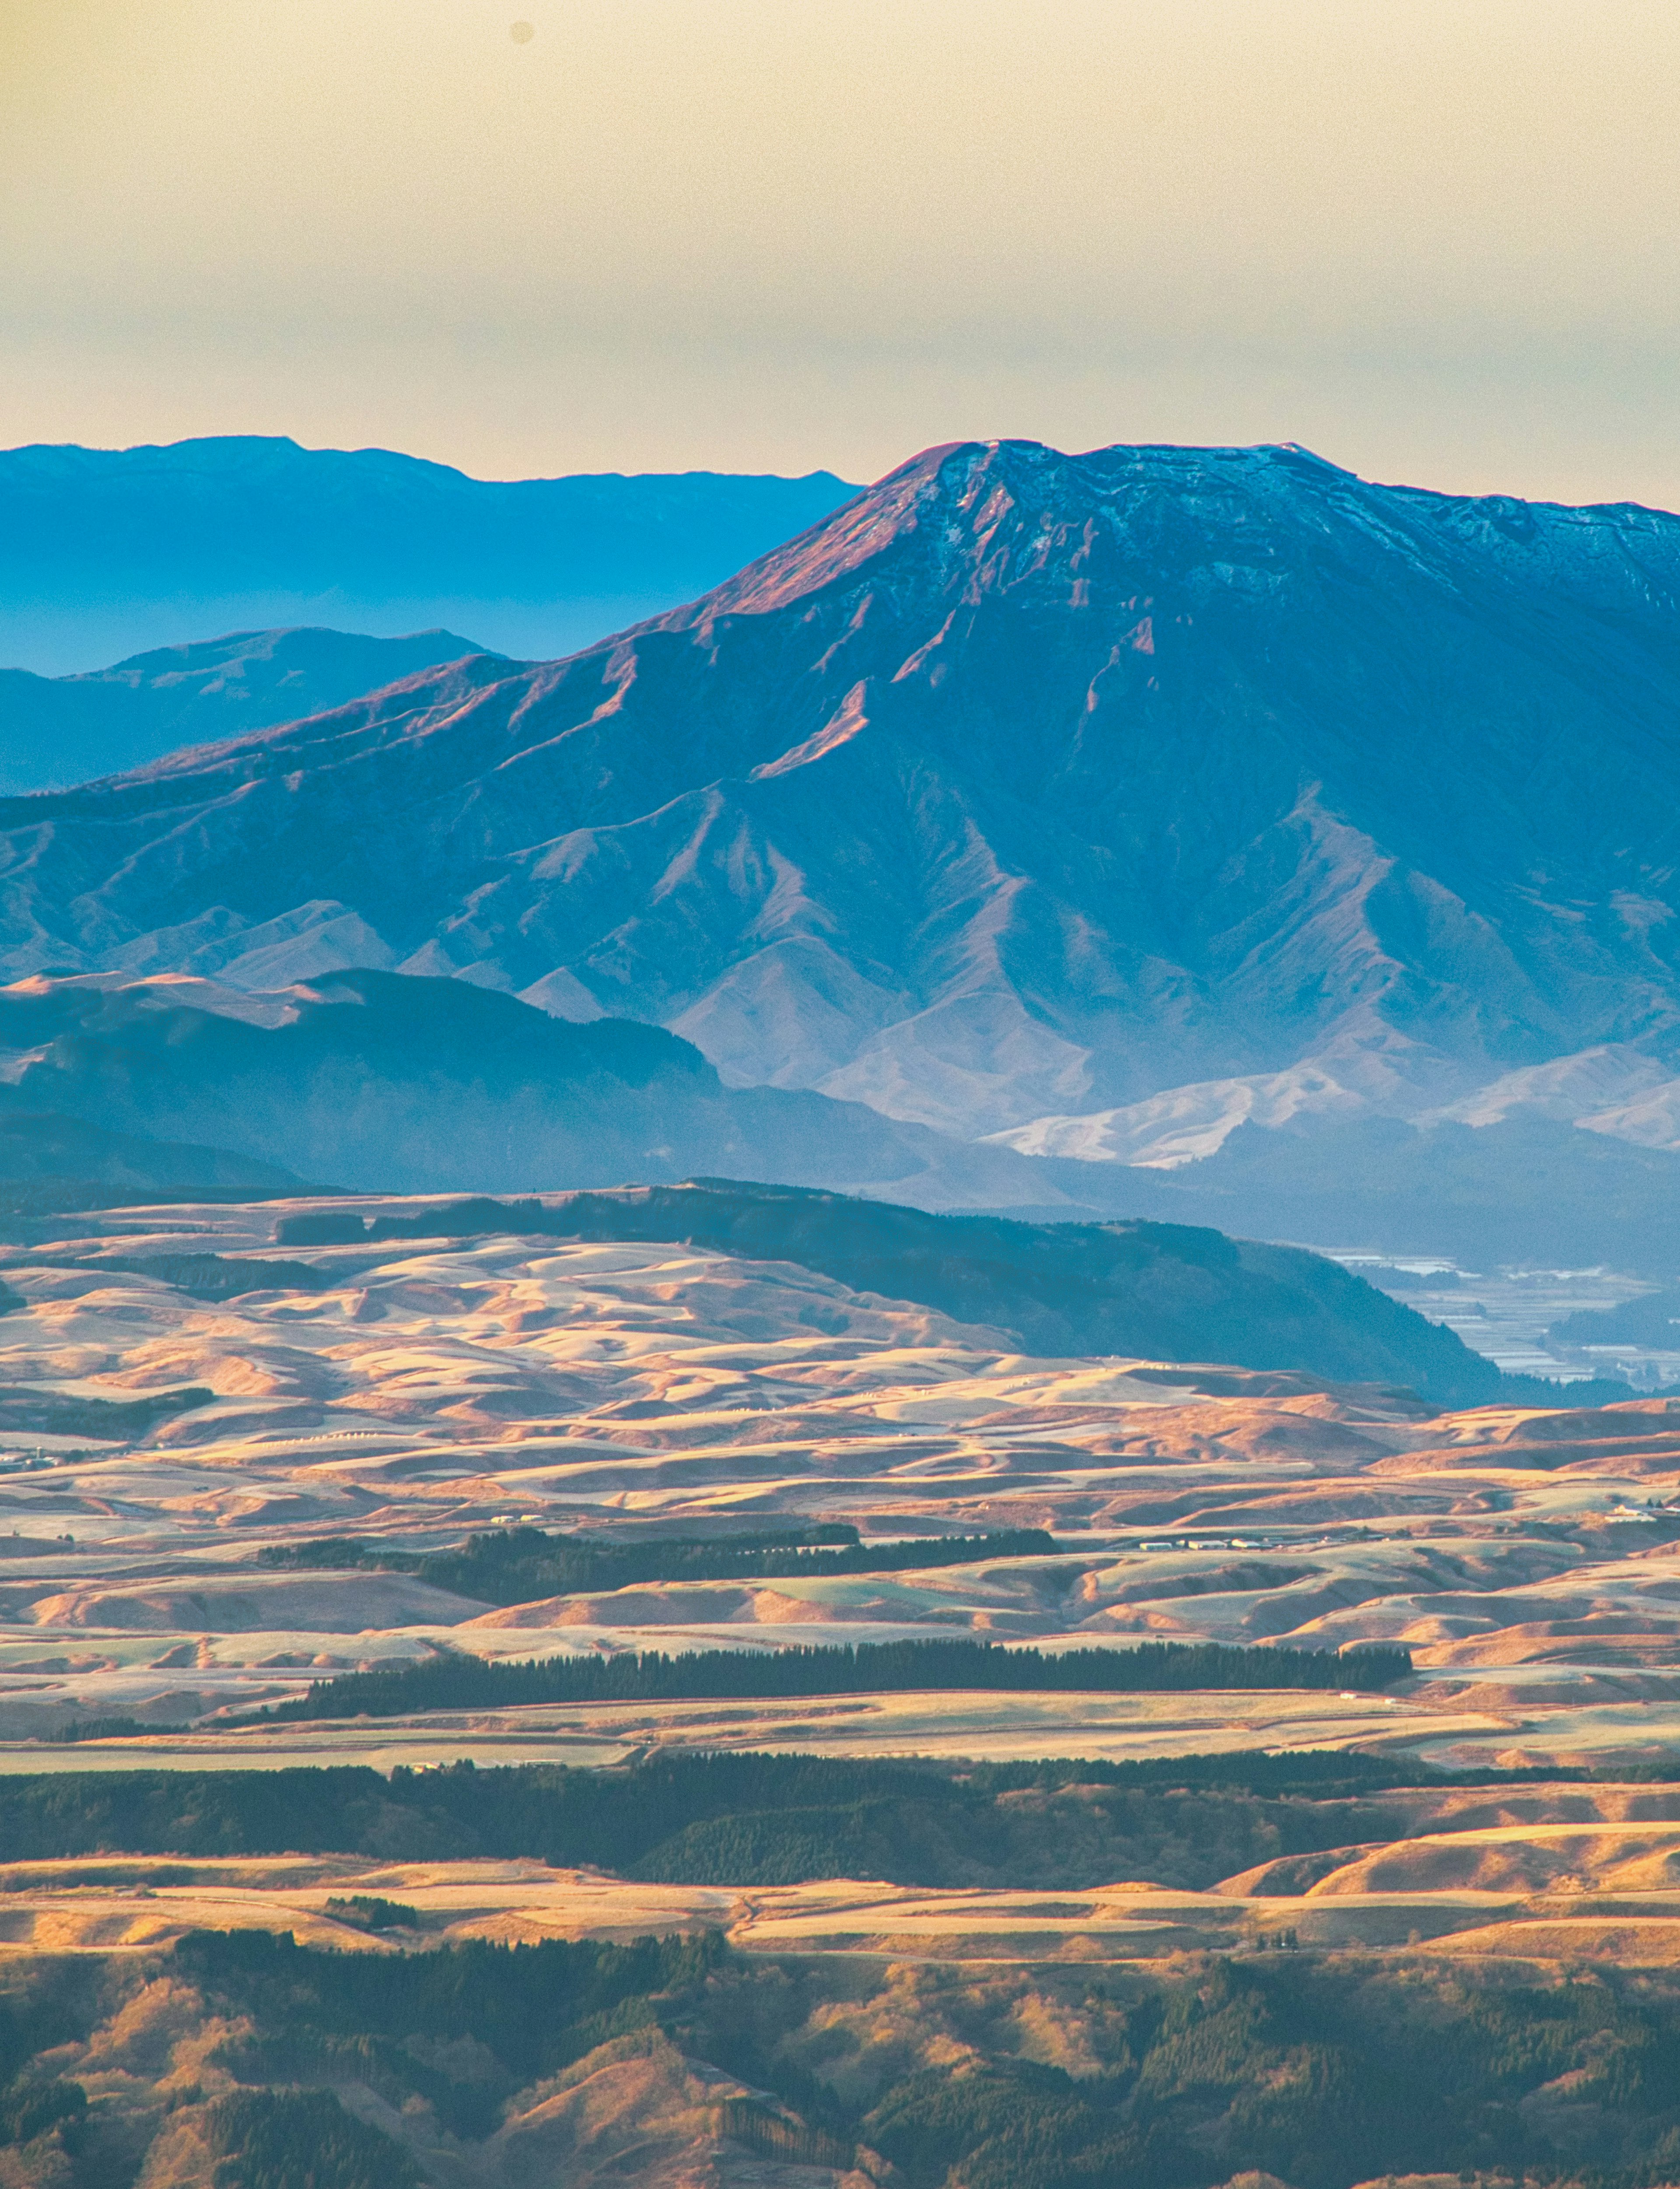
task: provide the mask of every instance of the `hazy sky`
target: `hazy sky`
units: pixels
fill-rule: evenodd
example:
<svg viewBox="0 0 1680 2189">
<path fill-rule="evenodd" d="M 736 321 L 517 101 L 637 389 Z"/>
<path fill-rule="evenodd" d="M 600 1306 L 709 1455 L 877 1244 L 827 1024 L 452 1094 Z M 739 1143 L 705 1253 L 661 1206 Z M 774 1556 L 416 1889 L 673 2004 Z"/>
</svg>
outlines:
<svg viewBox="0 0 1680 2189">
<path fill-rule="evenodd" d="M 1672 0 L 0 0 L 0 445 L 40 439 L 114 445 L 208 433 L 289 433 L 307 444 L 403 448 L 488 476 L 702 467 L 875 475 L 928 442 L 1008 433 L 1081 448 L 1119 440 L 1299 440 L 1373 478 L 1680 506 L 1680 9 Z"/>
</svg>

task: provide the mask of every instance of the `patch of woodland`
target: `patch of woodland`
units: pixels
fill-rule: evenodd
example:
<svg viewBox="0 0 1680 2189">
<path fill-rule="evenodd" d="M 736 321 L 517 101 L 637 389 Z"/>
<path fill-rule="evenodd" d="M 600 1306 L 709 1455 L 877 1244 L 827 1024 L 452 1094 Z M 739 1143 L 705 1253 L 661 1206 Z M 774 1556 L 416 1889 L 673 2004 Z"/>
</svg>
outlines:
<svg viewBox="0 0 1680 2189">
<path fill-rule="evenodd" d="M 56 1437 L 84 1436 L 110 1443 L 138 1442 L 164 1421 L 214 1401 L 217 1394 L 207 1387 L 190 1386 L 151 1394 L 130 1400 L 116 1400 L 14 1388 L 0 1394 L 0 1430 L 10 1434 L 33 1434 Z"/>
<path fill-rule="evenodd" d="M 452 1651 L 423 1661 L 313 1682 L 305 1695 L 225 1722 L 231 1726 L 321 1719 L 407 1717 L 422 1712 L 567 1704 L 972 1690 L 1017 1693 L 1325 1690 L 1378 1693 L 1412 1673 L 1411 1652 L 1398 1645 L 1361 1643 L 1341 1652 L 1263 1645 L 1147 1643 L 1127 1648 L 1080 1648 L 1050 1652 L 962 1638 L 832 1646 L 562 1655 L 539 1660 L 496 1660 Z"/>
<path fill-rule="evenodd" d="M 0 1847 L 13 1862 L 99 1855 L 189 1859 L 298 1852 L 361 1855 L 387 1861 L 522 1857 L 668 1883 L 777 1886 L 844 1875 L 920 1886 L 1085 1889 L 1125 1877 L 1198 1889 L 1276 1858 L 1389 1841 L 1409 1829 L 1395 1795 L 1406 1789 L 1553 1782 L 1570 1774 L 1533 1771 L 1441 1775 L 1406 1760 L 1326 1752 L 1292 1756 L 1252 1753 L 1119 1764 L 1079 1759 L 952 1767 L 797 1756 L 665 1753 L 628 1768 L 600 1770 L 553 1765 L 378 1771 L 358 1766 L 275 1770 L 74 1772 L 0 1779 Z M 29 1871 L 0 1872 L 0 1893 L 30 1884 Z"/>
<path fill-rule="evenodd" d="M 265 1178 L 243 1185 L 165 1182 L 111 1182 L 74 1174 L 49 1173 L 25 1177 L 0 1177 L 0 1243 L 33 1246 L 104 1235 L 110 1228 L 94 1220 L 101 1211 L 133 1207 L 213 1204 L 239 1206 L 295 1198 L 302 1188 L 300 1181 L 268 1169 Z M 0 1119 L 0 1137 L 17 1126 L 40 1123 L 42 1119 Z M 47 1123 L 74 1125 L 77 1121 L 50 1119 Z M 332 1190 L 310 1187 L 312 1195 Z"/>
<path fill-rule="evenodd" d="M 507 1606 L 567 1594 L 607 1592 L 628 1586 L 659 1582 L 828 1576 L 927 1570 L 992 1559 L 1055 1557 L 1061 1547 L 1046 1530 L 1033 1529 L 867 1543 L 847 1524 L 822 1524 L 731 1536 L 615 1538 L 604 1532 L 572 1536 L 523 1527 L 475 1533 L 456 1549 L 414 1553 L 375 1541 L 330 1537 L 266 1547 L 258 1555 L 262 1565 L 313 1570 L 383 1570 L 410 1573 L 428 1584 L 479 1601 Z"/>
<path fill-rule="evenodd" d="M 196 1253 L 132 1256 L 105 1255 L 74 1265 L 81 1268 L 138 1275 L 170 1286 L 202 1301 L 217 1303 L 249 1293 L 268 1291 L 321 1292 L 342 1284 L 342 1277 L 304 1262 Z"/>
</svg>

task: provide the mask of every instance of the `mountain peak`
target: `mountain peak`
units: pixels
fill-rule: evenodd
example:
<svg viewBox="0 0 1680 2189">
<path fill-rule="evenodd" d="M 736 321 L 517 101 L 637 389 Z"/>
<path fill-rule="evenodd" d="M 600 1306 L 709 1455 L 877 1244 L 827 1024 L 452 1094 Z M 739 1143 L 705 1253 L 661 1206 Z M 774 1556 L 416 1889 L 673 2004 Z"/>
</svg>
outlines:
<svg viewBox="0 0 1680 2189">
<path fill-rule="evenodd" d="M 1621 614 L 1656 595 L 1673 602 L 1680 574 L 1680 520 L 1630 506 L 1588 509 L 1374 484 L 1296 444 L 1192 446 L 1119 444 L 1075 455 L 1026 438 L 944 444 L 924 450 L 696 602 L 653 620 L 648 629 L 695 631 L 707 642 L 719 618 L 775 614 L 843 593 L 878 619 L 885 601 L 919 597 L 972 606 L 982 591 L 1006 591 L 1018 602 L 1086 610 L 1107 598 L 1115 614 L 1169 586 L 1184 615 L 1228 608 L 1232 593 L 1286 586 L 1304 603 L 1328 580 L 1328 556 L 1356 585 L 1426 585 L 1443 601 L 1470 588 L 1564 589 L 1587 611 Z"/>
<path fill-rule="evenodd" d="M 278 987 L 349 964 L 458 976 L 591 1013 L 656 1021 L 698 1044 L 729 1083 L 812 1089 L 968 1136 L 1102 1117 L 1174 1089 L 1255 1083 L 1332 1058 L 1338 1086 L 1364 1085 L 1360 1058 L 1405 1049 L 1407 1081 L 1445 1103 L 1488 1079 L 1607 1042 L 1680 1049 L 1680 873 L 1666 817 L 1680 802 L 1674 602 L 1680 591 L 1680 521 L 1376 485 L 1296 448 L 1110 447 L 1080 455 L 1006 439 L 929 448 L 700 599 L 556 663 L 436 670 L 341 710 L 30 806 L 8 840 L 4 969 L 178 970 L 245 987 Z"/>
<path fill-rule="evenodd" d="M 947 591 L 983 584 L 1060 583 L 1071 602 L 1088 594 L 1091 558 L 1102 553 L 1099 534 L 1123 529 L 1153 504 L 1163 507 L 1210 493 L 1225 496 L 1227 519 L 1233 494 L 1254 498 L 1257 512 L 1274 517 L 1277 488 L 1287 499 L 1305 487 L 1361 484 L 1354 475 L 1290 444 L 1249 448 L 1202 448 L 1118 444 L 1077 455 L 1025 438 L 942 444 L 919 453 L 794 539 L 777 547 L 696 602 L 654 620 L 653 629 L 709 631 L 719 617 L 772 614 L 855 581 Z"/>
</svg>

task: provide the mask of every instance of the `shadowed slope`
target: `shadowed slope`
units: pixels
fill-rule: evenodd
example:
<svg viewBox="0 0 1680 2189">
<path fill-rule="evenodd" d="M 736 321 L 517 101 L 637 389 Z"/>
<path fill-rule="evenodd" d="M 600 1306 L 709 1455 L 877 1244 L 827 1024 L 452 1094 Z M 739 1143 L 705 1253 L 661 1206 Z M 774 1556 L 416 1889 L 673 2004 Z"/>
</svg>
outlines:
<svg viewBox="0 0 1680 2189">
<path fill-rule="evenodd" d="M 518 671 L 471 693 L 442 681 L 8 817 L 8 964 L 152 962 L 212 973 L 240 959 L 242 931 L 279 920 L 311 932 L 355 913 L 338 947 L 368 961 L 441 972 L 472 966 L 567 1010 L 634 1014 L 691 1034 L 730 1079 L 818 1086 L 900 1115 L 978 1131 L 1317 1055 L 1375 1089 L 1439 1087 L 1601 1040 L 1671 1043 L 1680 1023 L 1672 942 L 1680 523 L 1637 509 L 1573 511 L 1369 486 L 1298 450 L 1113 450 L 1076 458 L 1018 442 L 931 451 L 700 602 L 566 662 Z"/>
<path fill-rule="evenodd" d="M 9 1051 L 14 1080 L 0 1087 L 0 1116 L 49 1113 L 122 1134 L 192 1139 L 347 1187 L 411 1191 L 516 1190 L 679 1177 L 696 1170 L 770 1170 L 798 1181 L 861 1188 L 895 1185 L 941 1205 L 1040 1201 L 1048 1191 L 1034 1164 L 1007 1150 L 972 1147 L 809 1092 L 726 1089 L 696 1049 L 662 1029 L 612 1019 L 575 1025 L 471 983 L 360 970 L 251 996 L 192 979 L 29 981 L 0 991 L 0 1055 Z"/>
<path fill-rule="evenodd" d="M 134 656 L 107 670 L 59 678 L 40 677 L 20 669 L 0 670 L 0 792 L 8 795 L 74 784 L 139 766 L 182 745 L 228 739 L 334 708 L 431 667 L 482 653 L 471 642 L 444 630 L 384 640 L 320 628 L 245 632 Z"/>
</svg>

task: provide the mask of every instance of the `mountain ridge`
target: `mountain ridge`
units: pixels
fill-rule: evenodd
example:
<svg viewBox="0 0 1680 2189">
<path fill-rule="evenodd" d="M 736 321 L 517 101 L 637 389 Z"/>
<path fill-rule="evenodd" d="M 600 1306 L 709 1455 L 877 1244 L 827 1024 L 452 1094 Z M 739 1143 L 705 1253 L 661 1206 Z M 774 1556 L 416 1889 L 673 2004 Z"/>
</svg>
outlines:
<svg viewBox="0 0 1680 2189">
<path fill-rule="evenodd" d="M 713 961 L 739 987 L 749 943 L 832 957 L 832 935 L 848 927 L 838 905 L 820 901 L 776 906 L 776 866 L 806 880 L 787 789 L 817 766 L 843 797 L 864 753 L 909 744 L 907 767 L 924 782 L 894 779 L 894 751 L 885 751 L 865 788 L 892 791 L 894 823 L 915 832 L 915 796 L 948 807 L 946 831 L 920 848 L 923 864 L 970 849 L 975 891 L 990 901 L 965 941 L 968 961 L 873 984 L 853 955 L 852 980 L 877 988 L 877 1010 L 914 1004 L 959 1008 L 1012 989 L 1012 1029 L 1043 1050 L 1046 1084 L 1080 1032 L 1079 998 L 1033 995 L 986 937 L 989 912 L 1002 922 L 1004 942 L 1022 955 L 1038 942 L 1027 913 L 1043 925 L 1080 916 L 1080 894 L 1121 898 L 1107 907 L 1107 932 L 1085 936 L 1094 1017 L 1133 1022 L 1163 1009 L 1173 1024 L 1171 1078 L 1181 1084 L 1195 1050 L 1219 1044 L 1221 1061 L 1286 1066 L 1311 1037 L 1315 1049 L 1349 1037 L 1379 1054 L 1384 1034 L 1401 1069 L 1421 1060 L 1440 1072 L 1440 1055 L 1429 1055 L 1430 1034 L 1446 1030 L 1482 1051 L 1477 1061 L 1539 1061 L 1543 1049 L 1561 1054 L 1586 1020 L 1599 1038 L 1669 1040 L 1680 1027 L 1672 963 L 1649 947 L 1649 932 L 1672 919 L 1658 897 L 1624 908 L 1643 940 L 1620 953 L 1611 944 L 1628 941 L 1570 932 L 1576 965 L 1563 965 L 1577 1026 L 1560 1004 L 1557 905 L 1533 911 L 1526 962 L 1467 897 L 1452 897 L 1448 884 L 1412 868 L 1396 881 L 1401 858 L 1336 811 L 1348 800 L 1348 781 L 1331 798 L 1322 780 L 1329 760 L 1382 774 L 1390 834 L 1446 840 L 1464 873 L 1452 876 L 1474 885 L 1480 849 L 1470 828 L 1474 797 L 1421 815 L 1406 796 L 1420 755 L 1394 755 L 1373 732 L 1352 738 L 1335 721 L 1304 724 L 1304 706 L 1290 728 L 1311 751 L 1250 753 L 1246 782 L 1228 782 L 1223 816 L 1147 880 L 1170 884 L 1170 902 L 1126 876 L 1126 863 L 1156 851 L 1170 782 L 1136 782 L 1164 677 L 1178 676 L 1177 757 L 1193 757 L 1179 715 L 1204 715 L 1211 697 L 1235 703 L 1216 761 L 1232 758 L 1237 731 L 1265 731 L 1277 710 L 1250 691 L 1225 632 L 1196 641 L 1217 659 L 1178 658 L 1195 625 L 1193 610 L 1131 586 L 1121 552 L 1144 535 L 1141 553 L 1172 566 L 1186 602 L 1201 585 L 1221 614 L 1234 617 L 1234 638 L 1253 640 L 1246 597 L 1269 591 L 1269 563 L 1277 563 L 1280 505 L 1339 583 L 1336 561 L 1378 540 L 1378 565 L 1393 576 L 1395 521 L 1406 516 L 1417 533 L 1425 518 L 1436 526 L 1433 592 L 1450 591 L 1467 566 L 1505 601 L 1505 557 L 1515 507 L 1557 563 L 1559 542 L 1546 531 L 1585 536 L 1591 554 L 1564 562 L 1564 578 L 1585 598 L 1594 634 L 1621 673 L 1615 703 L 1654 716 L 1655 671 L 1680 675 L 1680 651 L 1666 631 L 1649 631 L 1680 589 L 1680 523 L 1656 514 L 1478 503 L 1356 482 L 1287 451 L 1102 451 L 1074 461 L 1024 444 L 974 444 L 921 457 L 690 608 L 670 611 L 565 661 L 527 669 L 461 712 L 443 687 L 434 718 L 421 718 L 424 687 L 380 714 L 366 709 L 318 722 L 308 732 L 222 748 L 200 789 L 207 806 L 305 756 L 335 776 L 371 749 L 390 751 L 384 787 L 410 809 L 467 796 L 476 806 L 476 857 L 431 859 L 428 902 L 400 905 L 381 885 L 356 908 L 414 935 L 465 925 L 469 895 L 482 927 L 495 897 L 524 897 L 493 923 L 492 938 L 516 987 L 556 969 L 539 956 L 562 942 L 542 913 L 561 895 L 570 913 L 593 912 L 578 877 L 612 897 L 612 876 L 601 871 L 600 831 L 615 833 L 615 866 L 627 851 L 657 859 L 674 824 L 714 838 L 747 829 L 752 871 L 732 906 L 711 890 L 710 908 L 724 916 Z M 646 934 L 635 970 L 591 961 L 585 949 L 568 968 L 595 996 L 634 1015 L 677 1023 L 689 1011 L 741 1018 L 741 995 L 657 949 L 658 921 L 640 916 Z M 1328 1009 L 1255 1030 L 1254 1015 L 1209 995 L 1224 987 L 1232 999 L 1258 986 L 1263 997 L 1282 953 L 1286 977 L 1311 971 L 1328 991 Z M 987 792 L 995 836 L 1039 835 L 1038 863 L 1068 868 L 1060 902 L 1046 902 L 1046 878 L 969 826 Z M 1661 758 L 1653 718 L 1596 747 L 1589 772 Z M 995 671 L 985 752 L 991 780 L 963 778 L 951 739 L 972 745 L 984 676 Z M 1597 535 L 1632 524 L 1649 559 L 1668 567 L 1637 582 Z M 730 1028 L 712 1024 L 704 1044 L 724 1071 L 770 1080 L 764 1057 L 729 1056 Z M 961 873 L 938 905 L 899 906 L 899 933 L 961 914 Z M 691 938 L 701 880 L 718 865 L 718 848 L 688 861 L 682 930 Z M 1252 540 L 1247 571 L 1209 563 L 1219 528 Z M 624 959 L 628 938 L 600 905 L 593 921 L 599 959 Z M 1074 526 L 1080 492 L 1099 515 L 1132 512 L 1127 539 L 1117 543 L 1091 516 Z M 1197 919 L 1197 892 L 1221 888 L 1228 903 L 1213 935 Z M 157 790 L 184 789 L 198 761 L 178 759 L 152 775 Z M 1271 919 L 1271 968 L 1255 968 L 1255 917 Z M 1296 591 L 1328 583 L 1310 556 L 1289 574 Z M 1544 823 L 1560 834 L 1575 828 L 1581 809 L 1559 815 L 1555 785 Z M 1651 886 L 1654 858 L 1626 856 L 1625 879 Z M 956 954 L 938 933 L 910 936 L 931 959 Z M 652 751 L 626 751 L 626 732 L 663 729 Z M 875 828 L 871 881 L 884 879 L 884 828 Z M 127 806 L 144 797 L 144 776 L 110 791 Z M 1286 632 L 1271 632 L 1260 668 L 1284 654 Z M 1107 804 L 1107 840 L 1091 832 L 1091 799 Z M 959 708 L 939 697 L 955 679 L 969 679 Z M 1616 870 L 1591 840 L 1570 848 Z M 871 619 L 889 625 L 879 642 L 860 647 Z M 1090 716 L 1113 720 L 1098 752 Z M 1549 700 L 1557 700 L 1559 669 L 1545 660 Z M 1046 513 L 1027 504 L 1060 494 L 1065 502 Z M 1181 808 L 1192 808 L 1198 786 L 1178 786 Z M 683 706 L 683 738 L 673 740 L 669 722 Z M 906 623 L 920 643 L 897 650 Z M 1131 810 L 1115 795 L 1119 783 L 1131 789 Z M 1498 539 L 1491 557 L 1476 527 Z M 75 825 L 76 806 L 63 806 L 65 825 Z M 1497 1004 L 1474 987 L 1503 989 Z M 1559 773 L 1571 751 L 1553 751 Z"/>
<path fill-rule="evenodd" d="M 637 1017 L 696 1040 L 728 1085 L 806 1088 L 943 1132 L 1056 1154 L 1152 1155 L 1148 1134 L 1099 1145 L 1108 1114 L 1211 1087 L 1215 1134 L 1178 1151 L 1204 1154 L 1255 1101 L 1249 1085 L 1303 1074 L 1311 1100 L 1271 1095 L 1286 1123 L 1314 1105 L 1403 1118 L 1445 1113 L 1497 1083 L 1549 1116 L 1565 1095 L 1524 1073 L 1603 1051 L 1627 1066 L 1594 1128 L 1672 1145 L 1666 1084 L 1680 1078 L 1673 709 L 1680 701 L 1680 519 L 1627 505 L 1581 510 L 1371 485 L 1299 450 L 1108 449 L 1078 457 L 1007 441 L 929 450 L 702 597 L 557 663 L 424 675 L 393 693 L 37 806 L 5 810 L 3 969 L 173 970 L 262 987 L 352 964 L 465 978 L 522 994 L 566 1016 Z"/>
<path fill-rule="evenodd" d="M 0 658 L 58 674 L 208 631 L 328 624 L 392 636 L 428 625 L 465 626 L 511 657 L 552 657 L 703 590 L 857 490 L 827 472 L 798 479 L 724 473 L 578 475 L 538 480 L 481 481 L 448 466 L 382 450 L 308 450 L 285 438 L 222 437 L 114 451 L 46 445 L 0 451 Z"/>
<path fill-rule="evenodd" d="M 104 670 L 48 679 L 22 670 L 0 670 L 0 797 L 69 787 L 144 767 L 183 746 L 218 744 L 336 708 L 428 669 L 471 657 L 495 659 L 472 641 L 441 629 L 384 639 L 314 627 L 233 632 L 221 638 L 172 645 L 129 657 Z"/>
</svg>

